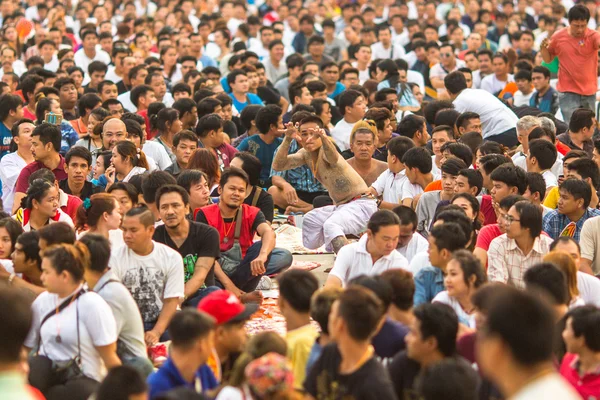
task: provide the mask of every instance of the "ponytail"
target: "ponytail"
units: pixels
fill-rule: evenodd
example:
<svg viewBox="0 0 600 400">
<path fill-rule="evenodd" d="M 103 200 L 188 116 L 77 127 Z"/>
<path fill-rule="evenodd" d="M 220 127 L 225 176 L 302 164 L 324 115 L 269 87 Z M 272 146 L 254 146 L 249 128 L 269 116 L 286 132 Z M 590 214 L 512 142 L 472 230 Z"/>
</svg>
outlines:
<svg viewBox="0 0 600 400">
<path fill-rule="evenodd" d="M 34 179 L 31 183 L 27 191 L 26 196 L 22 199 L 20 204 L 21 208 L 31 210 L 33 207 L 33 200 L 41 201 L 47 193 L 54 185 L 46 180 L 40 179 Z"/>
<path fill-rule="evenodd" d="M 108 193 L 97 193 L 84 201 L 78 208 L 76 214 L 76 222 L 75 227 L 76 231 L 81 231 L 89 228 L 96 227 L 100 219 L 104 213 L 112 213 L 116 207 L 116 199 Z"/>
</svg>

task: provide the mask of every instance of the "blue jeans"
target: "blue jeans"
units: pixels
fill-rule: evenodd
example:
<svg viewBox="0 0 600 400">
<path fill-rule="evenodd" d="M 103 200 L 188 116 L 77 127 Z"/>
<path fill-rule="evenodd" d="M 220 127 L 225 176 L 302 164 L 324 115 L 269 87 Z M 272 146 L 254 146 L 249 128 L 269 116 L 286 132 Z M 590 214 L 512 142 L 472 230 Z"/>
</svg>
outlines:
<svg viewBox="0 0 600 400">
<path fill-rule="evenodd" d="M 291 252 L 286 249 L 278 248 L 274 248 L 271 254 L 270 259 L 266 267 L 266 275 L 273 275 L 281 272 L 286 269 L 290 267 L 293 261 L 293 257 Z"/>
<path fill-rule="evenodd" d="M 234 285 L 241 290 L 247 293 L 251 292 L 255 290 L 261 278 L 264 274 L 253 276 L 250 266 L 251 262 L 257 258 L 260 252 L 262 245 L 262 241 L 258 241 L 250 246 L 247 250 L 245 255 L 240 263 L 228 276 Z M 271 258 L 271 254 L 268 255 L 266 265 L 268 266 Z M 220 282 L 218 286 L 222 286 Z"/>
<path fill-rule="evenodd" d="M 205 297 L 214 291 L 221 290 L 221 288 L 217 286 L 209 286 L 207 287 L 198 289 L 198 291 L 194 295 L 190 296 L 182 303 L 182 307 L 190 307 L 197 308 L 199 302 Z"/>
<path fill-rule="evenodd" d="M 153 321 L 155 322 L 143 322 L 144 329 L 144 333 L 153 329 L 157 322 L 158 321 Z M 167 329 L 159 338 L 159 342 L 165 342 L 170 340 L 170 336 Z"/>
<path fill-rule="evenodd" d="M 559 92 L 559 104 L 563 118 L 564 122 L 568 125 L 572 115 L 575 110 L 579 108 L 586 108 L 595 111 L 595 95 L 591 95 L 587 96 L 574 93 L 570 92 Z"/>
</svg>

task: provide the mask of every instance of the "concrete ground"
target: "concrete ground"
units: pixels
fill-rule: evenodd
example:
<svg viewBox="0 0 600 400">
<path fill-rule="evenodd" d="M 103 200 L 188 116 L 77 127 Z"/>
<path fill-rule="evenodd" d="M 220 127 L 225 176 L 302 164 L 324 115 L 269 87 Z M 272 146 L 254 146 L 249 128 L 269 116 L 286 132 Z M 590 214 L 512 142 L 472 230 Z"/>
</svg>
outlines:
<svg viewBox="0 0 600 400">
<path fill-rule="evenodd" d="M 333 267 L 334 261 L 334 256 L 333 252 L 328 254 L 323 254 L 303 255 L 293 254 L 294 260 L 300 261 L 304 261 L 319 262 L 321 266 L 311 271 L 319 280 L 320 285 L 323 286 L 324 285 L 328 275 L 325 271 Z"/>
</svg>

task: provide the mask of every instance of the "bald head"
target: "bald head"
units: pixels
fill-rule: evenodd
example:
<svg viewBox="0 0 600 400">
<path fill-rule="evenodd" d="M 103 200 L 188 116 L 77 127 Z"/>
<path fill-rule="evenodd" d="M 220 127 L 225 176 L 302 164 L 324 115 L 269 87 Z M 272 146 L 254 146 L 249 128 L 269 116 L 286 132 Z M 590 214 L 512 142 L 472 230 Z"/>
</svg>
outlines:
<svg viewBox="0 0 600 400">
<path fill-rule="evenodd" d="M 117 142 L 123 140 L 127 139 L 127 131 L 124 122 L 117 118 L 112 118 L 104 123 L 103 128 L 103 136 L 102 134 L 103 145 L 106 150 L 112 150 Z"/>
</svg>

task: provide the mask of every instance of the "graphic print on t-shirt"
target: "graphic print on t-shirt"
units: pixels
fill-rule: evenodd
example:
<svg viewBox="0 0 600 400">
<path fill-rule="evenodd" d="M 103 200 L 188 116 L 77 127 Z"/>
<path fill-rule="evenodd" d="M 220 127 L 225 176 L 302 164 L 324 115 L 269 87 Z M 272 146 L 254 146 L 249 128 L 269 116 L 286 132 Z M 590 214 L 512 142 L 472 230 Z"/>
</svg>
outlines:
<svg viewBox="0 0 600 400">
<path fill-rule="evenodd" d="M 193 275 L 195 269 L 195 265 L 198 259 L 198 255 L 196 254 L 188 254 L 183 258 L 184 274 L 184 281 L 186 284 Z M 204 283 L 202 287 L 205 287 Z"/>
<path fill-rule="evenodd" d="M 123 284 L 128 288 L 137 304 L 144 322 L 156 322 L 162 309 L 162 301 L 163 289 L 165 285 L 165 273 L 161 270 L 152 268 L 152 269 L 141 268 L 128 270 L 122 280 Z"/>
</svg>

